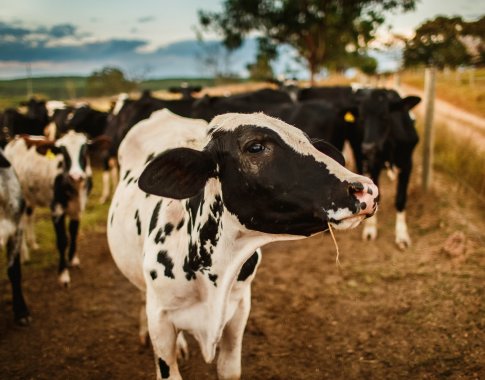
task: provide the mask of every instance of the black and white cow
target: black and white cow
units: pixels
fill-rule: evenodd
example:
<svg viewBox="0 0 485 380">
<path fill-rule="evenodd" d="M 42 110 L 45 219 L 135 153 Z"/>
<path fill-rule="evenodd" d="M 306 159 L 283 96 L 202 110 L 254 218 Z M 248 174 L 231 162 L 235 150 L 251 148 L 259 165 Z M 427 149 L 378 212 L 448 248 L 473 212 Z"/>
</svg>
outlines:
<svg viewBox="0 0 485 380">
<path fill-rule="evenodd" d="M 182 118 L 162 109 L 132 128 L 120 146 L 119 157 L 122 178 L 113 197 L 108 218 L 108 241 L 114 260 L 124 275 L 146 295 L 146 313 L 149 333 L 156 357 L 158 379 L 181 379 L 177 363 L 177 351 L 187 349 L 181 331 L 189 331 L 198 341 L 205 361 L 211 362 L 219 349 L 217 372 L 220 379 L 239 379 L 241 374 L 241 356 L 242 338 L 250 308 L 250 285 L 260 260 L 258 248 L 272 241 L 299 239 L 328 229 L 328 224 L 339 229 L 352 228 L 374 213 L 377 207 L 378 189 L 369 178 L 354 174 L 342 166 L 340 153 L 329 145 L 325 154 L 316 149 L 302 131 L 274 118 L 261 114 L 226 114 L 218 116 L 207 127 L 204 121 Z"/>
<path fill-rule="evenodd" d="M 68 286 L 70 282 L 68 263 L 72 266 L 79 266 L 80 262 L 76 251 L 77 239 L 81 214 L 85 207 L 90 189 L 92 173 L 89 161 L 88 150 L 90 143 L 85 135 L 70 130 L 66 135 L 54 142 L 26 137 L 19 137 L 9 143 L 6 148 L 5 153 L 18 175 L 27 207 L 27 240 L 32 247 L 36 245 L 32 216 L 35 207 L 50 207 L 56 235 L 57 247 L 60 255 L 59 266 L 59 282 L 63 285 Z M 67 216 L 70 220 L 68 229 L 70 237 L 69 246 L 65 223 Z M 68 248 L 68 262 L 66 258 L 66 252 Z"/>
<path fill-rule="evenodd" d="M 20 183 L 10 163 L 4 155 L 0 148 L 0 247 L 6 246 L 8 267 L 7 272 L 12 288 L 12 298 L 14 317 L 16 322 L 21 325 L 28 325 L 30 322 L 30 313 L 23 296 L 21 280 L 21 269 L 20 254 L 23 231 L 20 224 L 23 211 L 25 206 L 22 194 Z"/>
<path fill-rule="evenodd" d="M 41 136 L 44 135 L 44 129 L 47 125 L 49 121 L 48 112 L 46 106 L 46 102 L 42 100 L 36 100 L 35 98 L 31 98 L 28 102 L 21 103 L 21 105 L 26 107 L 27 109 L 26 113 L 21 113 L 16 109 L 10 108 L 5 110 L 3 116 L 2 127 L 0 133 L 0 146 L 3 147 L 15 136 L 21 134 L 25 134 Z"/>
<path fill-rule="evenodd" d="M 395 90 L 375 89 L 366 89 L 357 91 L 356 96 L 359 100 L 359 125 L 363 133 L 362 149 L 364 174 L 369 175 L 377 185 L 381 170 L 385 168 L 392 170 L 396 169 L 398 173 L 397 189 L 395 201 L 395 206 L 397 211 L 395 229 L 395 241 L 400 249 L 404 249 L 412 244 L 407 228 L 405 211 L 408 185 L 412 169 L 412 154 L 419 140 L 414 120 L 410 115 L 409 111 L 419 103 L 421 99 L 416 96 L 409 96 L 402 99 Z M 374 240 L 377 236 L 377 218 L 374 217 L 366 221 L 363 231 L 363 239 Z"/>
</svg>

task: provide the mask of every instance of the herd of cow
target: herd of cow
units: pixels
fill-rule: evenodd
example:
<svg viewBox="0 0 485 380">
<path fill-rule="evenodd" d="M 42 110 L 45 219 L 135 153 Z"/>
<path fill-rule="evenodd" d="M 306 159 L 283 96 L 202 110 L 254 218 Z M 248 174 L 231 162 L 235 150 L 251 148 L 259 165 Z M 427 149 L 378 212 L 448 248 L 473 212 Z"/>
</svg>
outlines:
<svg viewBox="0 0 485 380">
<path fill-rule="evenodd" d="M 80 218 L 92 185 L 91 178 L 90 150 L 95 150 L 104 163 L 102 203 L 110 197 L 110 181 L 116 186 L 107 220 L 109 248 L 119 269 L 147 298 L 140 315 L 140 338 L 144 343 L 149 333 L 157 360 L 157 378 L 179 379 L 177 359 L 188 351 L 182 331 L 189 331 L 198 341 L 206 361 L 212 361 L 218 351 L 217 371 L 220 379 L 240 378 L 242 337 L 250 308 L 250 286 L 261 258 L 260 247 L 272 241 L 302 238 L 333 227 L 341 229 L 353 228 L 365 219 L 363 239 L 375 239 L 377 235 L 376 217 L 371 218 L 377 209 L 379 172 L 385 168 L 398 174 L 396 202 L 396 243 L 403 249 L 411 243 L 405 219 L 406 194 L 412 166 L 412 153 L 419 139 L 409 112 L 421 99 L 413 96 L 402 98 L 393 90 L 367 88 L 355 90 L 351 86 L 304 88 L 294 91 L 267 89 L 224 97 L 193 97 L 188 90 L 180 100 L 161 100 L 144 91 L 137 100 L 121 94 L 109 112 L 98 111 L 85 104 L 73 108 L 61 102 L 29 100 L 26 114 L 7 108 L 0 119 L 0 195 L 0 241 L 7 244 L 8 274 L 12 283 L 14 316 L 19 324 L 29 324 L 30 315 L 22 294 L 20 282 L 20 256 L 36 245 L 31 218 L 36 207 L 50 207 L 59 255 L 59 282 L 66 286 L 70 283 L 69 267 L 79 265 L 76 244 Z M 357 175 L 346 169 L 342 149 L 346 140 L 352 149 Z"/>
</svg>

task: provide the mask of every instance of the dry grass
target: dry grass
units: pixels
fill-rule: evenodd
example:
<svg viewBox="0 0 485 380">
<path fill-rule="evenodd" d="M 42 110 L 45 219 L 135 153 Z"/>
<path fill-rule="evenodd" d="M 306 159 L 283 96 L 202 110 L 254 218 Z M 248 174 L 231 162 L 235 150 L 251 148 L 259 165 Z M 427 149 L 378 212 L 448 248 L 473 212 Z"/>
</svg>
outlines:
<svg viewBox="0 0 485 380">
<path fill-rule="evenodd" d="M 471 70 L 460 73 L 461 72 L 437 72 L 436 81 L 436 92 L 440 98 L 453 104 L 458 107 L 483 117 L 485 117 L 485 69 L 476 69 L 473 74 Z M 424 70 L 414 70 L 412 71 L 407 71 L 402 74 L 402 82 L 417 88 L 424 89 Z"/>
</svg>

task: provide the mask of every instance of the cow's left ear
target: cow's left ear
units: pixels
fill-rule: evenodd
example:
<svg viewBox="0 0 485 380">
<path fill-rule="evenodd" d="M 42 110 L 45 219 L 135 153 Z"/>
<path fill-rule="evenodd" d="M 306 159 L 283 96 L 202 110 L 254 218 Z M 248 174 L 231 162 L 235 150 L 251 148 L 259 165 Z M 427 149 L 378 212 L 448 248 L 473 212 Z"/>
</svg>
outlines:
<svg viewBox="0 0 485 380">
<path fill-rule="evenodd" d="M 0 152 L 0 168 L 7 168 L 11 166 L 10 162 L 8 161 L 4 155 Z"/>
<path fill-rule="evenodd" d="M 390 103 L 390 110 L 391 112 L 401 110 L 409 111 L 410 110 L 420 103 L 421 99 L 420 97 L 416 96 L 409 96 L 400 100 L 393 102 Z"/>
<path fill-rule="evenodd" d="M 340 165 L 345 166 L 345 159 L 342 153 L 336 148 L 332 145 L 325 141 L 321 140 L 319 141 L 312 142 L 312 143 L 316 149 L 330 157 L 339 163 Z"/>
<path fill-rule="evenodd" d="M 55 155 L 62 153 L 62 152 L 61 148 L 55 145 L 54 142 L 49 142 L 47 143 L 43 143 L 37 146 L 36 147 L 36 152 L 40 154 L 46 156 L 50 154 L 54 154 Z"/>
<path fill-rule="evenodd" d="M 197 195 L 204 187 L 208 179 L 214 176 L 216 172 L 216 165 L 209 153 L 205 151 L 199 151 L 188 148 L 176 148 L 164 152 L 156 157 L 146 166 L 139 179 L 138 184 L 139 188 L 147 193 L 175 199 L 185 199 Z"/>
</svg>

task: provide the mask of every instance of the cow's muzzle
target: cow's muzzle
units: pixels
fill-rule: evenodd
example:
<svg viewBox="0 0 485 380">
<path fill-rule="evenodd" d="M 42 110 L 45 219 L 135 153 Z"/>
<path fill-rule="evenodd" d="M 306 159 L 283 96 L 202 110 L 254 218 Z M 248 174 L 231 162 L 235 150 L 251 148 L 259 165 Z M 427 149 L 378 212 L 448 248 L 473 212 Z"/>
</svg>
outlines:
<svg viewBox="0 0 485 380">
<path fill-rule="evenodd" d="M 355 181 L 350 183 L 348 188 L 349 194 L 353 195 L 357 200 L 357 209 L 358 211 L 356 215 L 362 215 L 366 217 L 372 216 L 376 211 L 378 206 L 379 196 L 379 191 L 376 185 L 369 179 L 365 177 L 360 177 L 364 180 L 359 181 Z"/>
</svg>

